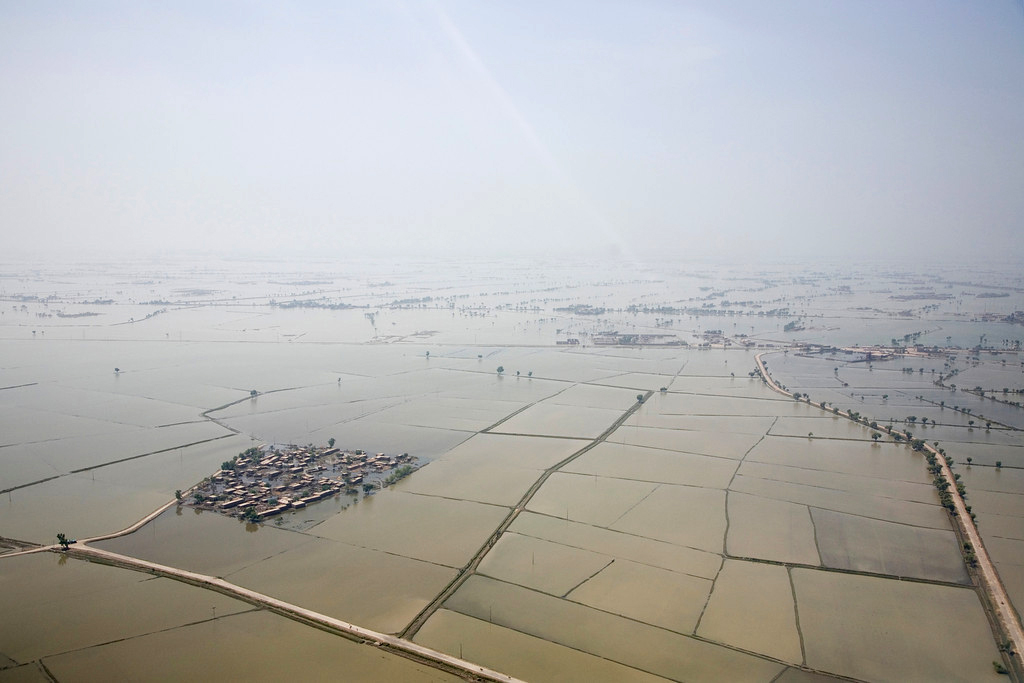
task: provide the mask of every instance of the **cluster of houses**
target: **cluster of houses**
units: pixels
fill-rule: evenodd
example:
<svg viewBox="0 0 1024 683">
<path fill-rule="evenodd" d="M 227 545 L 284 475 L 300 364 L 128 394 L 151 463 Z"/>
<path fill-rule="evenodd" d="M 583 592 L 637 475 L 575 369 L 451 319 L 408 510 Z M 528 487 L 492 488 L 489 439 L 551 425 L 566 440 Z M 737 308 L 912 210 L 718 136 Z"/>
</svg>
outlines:
<svg viewBox="0 0 1024 683">
<path fill-rule="evenodd" d="M 373 487 L 393 479 L 412 471 L 415 458 L 406 453 L 392 457 L 382 453 L 370 454 L 360 450 L 349 451 L 331 447 L 297 446 L 291 445 L 284 447 L 263 446 L 251 448 L 223 464 L 220 471 L 204 480 L 191 491 L 191 505 L 257 521 L 280 514 L 290 509 L 298 509 L 341 493 L 357 494 L 360 486 Z"/>
</svg>

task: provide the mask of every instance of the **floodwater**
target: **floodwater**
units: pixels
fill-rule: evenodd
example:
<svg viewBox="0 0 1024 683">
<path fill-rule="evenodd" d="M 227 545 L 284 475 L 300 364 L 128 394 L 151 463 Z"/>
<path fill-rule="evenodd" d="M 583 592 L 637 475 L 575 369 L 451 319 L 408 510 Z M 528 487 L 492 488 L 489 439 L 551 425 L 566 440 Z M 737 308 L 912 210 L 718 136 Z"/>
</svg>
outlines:
<svg viewBox="0 0 1024 683">
<path fill-rule="evenodd" d="M 481 562 L 412 637 L 419 642 L 529 680 L 828 680 L 829 674 L 869 680 L 986 679 L 999 655 L 951 526 L 919 455 L 888 438 L 873 444 L 870 429 L 772 392 L 750 375 L 756 352 L 797 341 L 884 343 L 910 335 L 956 345 L 989 334 L 1001 348 L 946 357 L 860 363 L 840 353 L 821 358 L 778 351 L 767 356 L 772 375 L 791 388 L 943 443 L 961 473 L 987 545 L 1017 605 L 1024 601 L 1024 445 L 1020 442 L 1021 326 L 970 320 L 967 294 L 902 318 L 859 310 L 915 307 L 921 281 L 894 274 L 883 296 L 876 277 L 848 272 L 846 294 L 826 293 L 830 275 L 779 267 L 759 272 L 671 267 L 608 270 L 573 264 L 392 264 L 266 263 L 179 264 L 82 264 L 54 271 L 5 265 L 0 344 L 0 538 L 52 544 L 58 531 L 80 539 L 126 528 L 252 445 L 336 442 L 342 448 L 415 455 L 420 470 L 383 490 L 339 496 L 258 524 L 175 505 L 132 534 L 96 543 L 111 551 L 207 574 L 382 632 L 401 633 L 477 556 Z M 170 579 L 44 554 L 0 558 L 0 680 L 38 680 L 44 666 L 60 680 L 145 677 L 152 665 L 168 676 L 326 676 L 343 669 L 350 679 L 447 680 L 440 672 Z M 677 345 L 636 347 L 603 344 L 611 332 L 673 335 Z M 554 310 L 583 303 L 607 309 L 597 316 Z M 1020 293 L 993 301 L 1009 311 L 1024 309 Z M 959 626 L 934 641 L 934 624 Z M 595 441 L 629 411 L 634 412 L 602 441 Z M 804 331 L 782 329 L 798 318 Z"/>
<path fill-rule="evenodd" d="M 911 431 L 915 437 L 940 445 L 954 462 L 954 471 L 961 476 L 967 492 L 967 502 L 976 516 L 978 529 L 1014 605 L 1024 604 L 1024 512 L 1024 440 L 1024 411 L 1018 405 L 1024 384 L 1020 354 L 1012 352 L 980 353 L 976 351 L 953 351 L 933 358 L 915 357 L 872 362 L 868 367 L 844 354 L 819 357 L 789 353 L 769 355 L 773 376 L 797 391 L 807 392 L 816 402 L 822 394 L 820 387 L 833 387 L 824 399 L 843 409 L 856 410 L 881 425 Z M 834 549 L 836 566 L 901 566 L 912 575 L 946 576 L 959 583 L 964 580 L 961 568 L 928 558 L 936 545 L 925 541 L 933 531 L 919 530 L 898 541 L 899 533 L 868 541 L 873 534 L 864 528 L 850 535 L 863 537 L 874 549 L 865 557 L 840 559 L 849 552 L 846 548 Z M 904 487 L 900 498 L 925 502 L 931 494 L 926 484 L 917 497 Z M 954 545 L 956 540 L 943 533 L 941 544 Z M 906 562 L 928 564 L 911 569 Z M 882 449 L 900 448 L 888 443 Z"/>
</svg>

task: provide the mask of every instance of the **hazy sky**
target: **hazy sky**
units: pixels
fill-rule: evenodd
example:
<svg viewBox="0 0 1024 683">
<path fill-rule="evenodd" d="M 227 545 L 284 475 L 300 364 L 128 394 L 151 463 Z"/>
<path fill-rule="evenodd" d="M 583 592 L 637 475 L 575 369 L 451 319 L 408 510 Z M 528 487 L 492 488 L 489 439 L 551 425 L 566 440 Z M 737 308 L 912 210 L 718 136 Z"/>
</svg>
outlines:
<svg viewBox="0 0 1024 683">
<path fill-rule="evenodd" d="M 1019 0 L 734 2 L 523 2 L 30 2 L 0 0 L 0 247 L 9 252 L 62 249 L 105 252 L 192 249 L 250 254 L 309 252 L 346 258 L 387 253 L 485 255 L 578 251 L 589 254 L 685 258 L 871 255 L 877 248 L 932 257 L 1024 257 L 1024 7 Z"/>
</svg>

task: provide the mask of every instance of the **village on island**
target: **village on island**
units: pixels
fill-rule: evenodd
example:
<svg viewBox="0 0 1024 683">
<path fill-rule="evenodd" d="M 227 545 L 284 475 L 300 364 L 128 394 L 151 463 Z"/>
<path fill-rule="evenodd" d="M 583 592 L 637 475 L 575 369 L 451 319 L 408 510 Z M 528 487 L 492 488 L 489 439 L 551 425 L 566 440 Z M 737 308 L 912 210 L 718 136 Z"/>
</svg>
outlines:
<svg viewBox="0 0 1024 683">
<path fill-rule="evenodd" d="M 258 522 L 291 509 L 301 509 L 310 504 L 342 494 L 358 495 L 360 487 L 365 494 L 376 488 L 383 488 L 411 474 L 415 469 L 416 458 L 406 453 L 391 457 L 383 453 L 370 454 L 362 450 L 344 450 L 334 447 L 333 437 L 326 447 L 288 445 L 284 446 L 268 445 L 254 446 L 223 463 L 220 470 L 183 494 L 180 490 L 176 492 L 177 500 L 199 509 L 213 510 L 252 522 Z"/>
</svg>

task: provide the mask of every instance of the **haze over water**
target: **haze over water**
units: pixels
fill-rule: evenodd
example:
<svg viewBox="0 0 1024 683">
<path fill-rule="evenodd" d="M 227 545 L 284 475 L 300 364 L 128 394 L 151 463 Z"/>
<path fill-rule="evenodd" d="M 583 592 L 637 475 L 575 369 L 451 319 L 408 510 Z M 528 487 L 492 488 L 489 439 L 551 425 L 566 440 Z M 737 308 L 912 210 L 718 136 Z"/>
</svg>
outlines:
<svg viewBox="0 0 1024 683">
<path fill-rule="evenodd" d="M 18 556 L 17 549 L 117 532 L 184 495 L 138 531 L 94 544 L 127 557 L 202 574 L 528 680 L 998 680 L 1000 665 L 1021 676 L 990 616 L 973 554 L 907 432 L 944 450 L 1012 604 L 1024 603 L 1022 408 L 1024 153 L 1024 16 L 1019 3 L 581 3 L 488 5 L 448 0 L 426 4 L 4 4 L 0 13 L 0 325 L 0 681 L 339 676 L 354 680 L 450 680 L 449 672 L 315 629 L 253 603 L 159 576 L 48 551 Z M 418 470 L 391 486 L 358 487 L 253 524 L 194 504 L 192 487 L 253 446 L 324 445 L 332 438 L 343 448 L 415 456 Z M 800 402 L 771 389 L 754 373 L 756 354 Z"/>
</svg>

